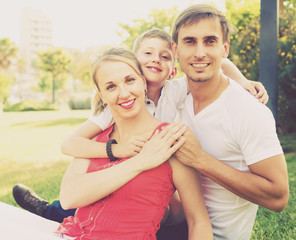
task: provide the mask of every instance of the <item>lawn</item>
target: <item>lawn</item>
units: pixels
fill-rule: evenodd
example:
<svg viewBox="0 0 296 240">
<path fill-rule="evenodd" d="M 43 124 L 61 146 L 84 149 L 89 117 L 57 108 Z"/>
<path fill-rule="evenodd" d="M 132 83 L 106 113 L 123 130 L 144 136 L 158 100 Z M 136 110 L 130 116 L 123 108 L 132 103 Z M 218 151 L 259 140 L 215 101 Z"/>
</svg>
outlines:
<svg viewBox="0 0 296 240">
<path fill-rule="evenodd" d="M 86 120 L 91 111 L 82 110 L 84 111 L 74 111 L 54 112 L 50 111 L 38 112 L 8 113 L 0 114 L 0 201 L 8 203 L 16 206 L 11 191 L 14 184 L 18 183 L 22 183 L 31 187 L 41 196 L 45 199 L 52 201 L 58 198 L 61 179 L 71 159 L 71 158 L 60 153 L 60 145 L 65 137 L 69 135 L 77 126 Z M 296 135 L 282 135 L 280 139 L 285 151 L 288 166 L 290 183 L 290 199 L 287 208 L 281 213 L 275 213 L 260 207 L 257 216 L 251 240 L 295 240 L 296 238 L 296 177 Z"/>
</svg>

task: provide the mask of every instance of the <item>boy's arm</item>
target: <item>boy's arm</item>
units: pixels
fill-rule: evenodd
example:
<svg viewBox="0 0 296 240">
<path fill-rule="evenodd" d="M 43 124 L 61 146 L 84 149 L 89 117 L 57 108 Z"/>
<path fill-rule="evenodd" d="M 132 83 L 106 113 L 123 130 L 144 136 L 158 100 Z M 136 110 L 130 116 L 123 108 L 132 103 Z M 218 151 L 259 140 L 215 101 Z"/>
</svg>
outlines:
<svg viewBox="0 0 296 240">
<path fill-rule="evenodd" d="M 61 150 L 63 154 L 69 155 L 75 157 L 91 158 L 100 157 L 107 157 L 106 148 L 106 144 L 90 140 L 103 130 L 100 127 L 91 121 L 87 120 L 81 125 L 69 136 L 64 140 L 61 146 Z"/>
<path fill-rule="evenodd" d="M 265 104 L 268 102 L 269 96 L 262 83 L 255 81 L 251 81 L 247 80 L 239 70 L 229 59 L 226 58 L 222 60 L 221 67 L 224 74 L 232 79 L 236 81 L 241 85 L 253 95 L 262 103 Z"/>
<path fill-rule="evenodd" d="M 75 157 L 82 158 L 103 158 L 108 157 L 106 151 L 106 143 L 97 142 L 91 140 L 103 130 L 97 125 L 93 121 L 88 120 L 81 125 L 68 137 L 64 141 L 61 146 L 62 153 Z M 112 152 L 114 156 L 118 158 L 131 157 L 135 155 L 139 152 L 146 141 L 146 139 L 139 137 L 134 137 L 127 142 L 123 144 L 112 144 Z"/>
</svg>

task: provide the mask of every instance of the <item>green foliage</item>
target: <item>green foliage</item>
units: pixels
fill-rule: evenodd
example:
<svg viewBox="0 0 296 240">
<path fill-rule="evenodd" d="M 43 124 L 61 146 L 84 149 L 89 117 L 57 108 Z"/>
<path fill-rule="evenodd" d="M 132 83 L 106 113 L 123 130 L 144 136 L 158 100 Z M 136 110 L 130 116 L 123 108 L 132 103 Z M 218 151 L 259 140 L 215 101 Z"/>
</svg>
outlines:
<svg viewBox="0 0 296 240">
<path fill-rule="evenodd" d="M 52 49 L 44 51 L 38 53 L 38 57 L 34 65 L 37 69 L 41 70 L 41 78 L 40 76 L 41 81 L 39 84 L 40 88 L 44 91 L 51 87 L 52 91 L 52 99 L 53 105 L 55 102 L 55 91 L 63 86 L 67 78 L 70 67 L 71 62 L 71 58 L 61 49 Z M 51 84 L 48 83 L 48 79 L 50 79 Z"/>
<path fill-rule="evenodd" d="M 72 77 L 74 80 L 74 89 L 76 90 L 80 89 L 79 90 L 83 89 L 85 90 L 92 89 L 93 85 L 91 84 L 90 73 L 90 65 L 91 67 L 90 59 L 90 55 L 93 54 L 93 51 L 81 52 L 77 50 L 77 51 L 71 53 L 73 59 L 72 64 L 70 69 L 70 73 Z"/>
<path fill-rule="evenodd" d="M 71 110 L 78 110 L 87 109 L 91 109 L 91 98 L 89 97 L 87 98 L 71 98 L 68 103 L 69 106 Z"/>
<path fill-rule="evenodd" d="M 296 13 L 295 0 L 284 1 L 284 11 L 280 16 L 279 23 L 279 38 L 278 77 L 279 85 L 278 108 L 278 124 L 280 132 L 287 133 L 296 132 L 296 54 L 296 24 L 295 19 Z M 231 22 L 236 23 L 237 32 L 231 39 L 230 53 L 229 57 L 233 62 L 242 72 L 246 78 L 253 80 L 259 80 L 259 52 L 260 48 L 259 44 L 260 32 L 260 15 L 258 15 L 259 8 L 259 4 L 258 0 L 247 1 L 243 1 L 244 5 L 239 5 L 240 0 L 228 0 L 227 3 L 229 17 Z"/>
<path fill-rule="evenodd" d="M 10 87 L 13 82 L 13 78 L 8 74 L 0 71 L 0 103 L 6 102 L 5 101 L 9 95 Z"/>
<path fill-rule="evenodd" d="M 26 100 L 21 102 L 13 104 L 8 104 L 10 105 L 5 106 L 4 111 L 7 112 L 27 111 L 38 111 L 51 110 L 55 110 L 51 102 L 47 101 L 30 100 Z"/>
<path fill-rule="evenodd" d="M 177 16 L 179 12 L 176 6 L 175 6 L 170 9 L 164 9 L 160 10 L 156 9 L 152 9 L 150 13 L 147 18 L 143 18 L 134 20 L 132 24 L 125 24 L 121 23 L 119 24 L 122 29 L 123 30 L 117 33 L 120 37 L 124 39 L 123 41 L 123 45 L 129 49 L 132 49 L 135 40 L 141 33 L 154 27 L 154 28 L 158 28 L 166 30 L 167 32 L 171 32 L 171 28 L 174 20 Z"/>
<path fill-rule="evenodd" d="M 12 42 L 10 42 L 9 38 L 4 38 L 0 39 L 0 69 L 4 69 L 5 70 L 9 68 L 11 64 L 12 59 L 15 58 L 18 50 L 14 43 Z"/>
<path fill-rule="evenodd" d="M 285 133 L 296 132 L 296 121 L 295 123 L 296 115 L 296 33 L 296 23 L 295 19 L 296 13 L 296 4 L 294 8 L 285 8 L 283 14 L 280 19 L 279 51 L 279 63 L 278 67 L 279 71 L 279 90 L 278 113 L 278 121 L 280 129 Z"/>
</svg>

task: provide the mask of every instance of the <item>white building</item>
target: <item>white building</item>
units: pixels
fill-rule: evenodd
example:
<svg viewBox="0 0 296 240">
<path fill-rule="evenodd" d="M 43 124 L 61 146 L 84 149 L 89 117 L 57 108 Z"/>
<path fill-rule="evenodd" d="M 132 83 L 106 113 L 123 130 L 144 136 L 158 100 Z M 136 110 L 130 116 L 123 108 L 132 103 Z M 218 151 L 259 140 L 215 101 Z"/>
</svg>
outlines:
<svg viewBox="0 0 296 240">
<path fill-rule="evenodd" d="M 41 50 L 46 50 L 52 47 L 52 22 L 39 10 L 34 9 L 27 7 L 22 9 L 20 19 L 20 33 L 19 52 L 20 56 L 24 61 L 25 65 L 22 71 L 20 71 L 18 66 L 15 66 L 16 70 L 15 78 L 16 84 L 12 86 L 11 93 L 8 101 L 13 103 L 28 99 L 36 99 L 43 100 L 45 97 L 43 93 L 37 92 L 32 89 L 32 86 L 36 85 L 38 81 L 36 78 L 36 74 L 35 70 L 32 66 L 32 62 L 33 62 L 37 55 L 36 53 Z"/>
<path fill-rule="evenodd" d="M 36 10 L 31 8 L 23 8 L 21 13 L 21 17 L 20 19 L 21 23 L 20 42 L 20 54 L 25 60 L 29 68 L 28 71 L 32 71 L 31 65 L 32 61 L 36 56 L 36 52 L 39 50 L 45 50 L 52 47 L 52 23 L 40 10 Z"/>
</svg>

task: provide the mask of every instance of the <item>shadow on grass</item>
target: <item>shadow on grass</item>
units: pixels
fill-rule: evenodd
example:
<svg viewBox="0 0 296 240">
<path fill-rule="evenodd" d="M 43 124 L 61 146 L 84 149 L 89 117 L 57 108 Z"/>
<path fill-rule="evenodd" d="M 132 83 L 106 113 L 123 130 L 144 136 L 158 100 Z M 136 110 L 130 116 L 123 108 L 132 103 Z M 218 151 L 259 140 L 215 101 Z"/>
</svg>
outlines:
<svg viewBox="0 0 296 240">
<path fill-rule="evenodd" d="M 10 125 L 14 127 L 17 126 L 21 126 L 40 127 L 52 127 L 62 125 L 77 125 L 81 124 L 87 120 L 86 118 L 66 118 L 64 119 L 52 120 L 48 121 L 44 121 L 24 122 L 20 122 L 13 124 Z"/>
<path fill-rule="evenodd" d="M 59 194 L 60 186 L 62 178 L 69 164 L 69 161 L 63 160 L 47 163 L 37 165 L 33 163 L 28 164 L 24 164 L 16 166 L 3 166 L 3 172 L 0 177 L 0 201 L 16 206 L 17 206 L 12 195 L 12 189 L 15 184 L 20 183 L 28 186 L 34 190 L 38 194 L 43 198 L 50 202 L 58 198 Z"/>
</svg>

